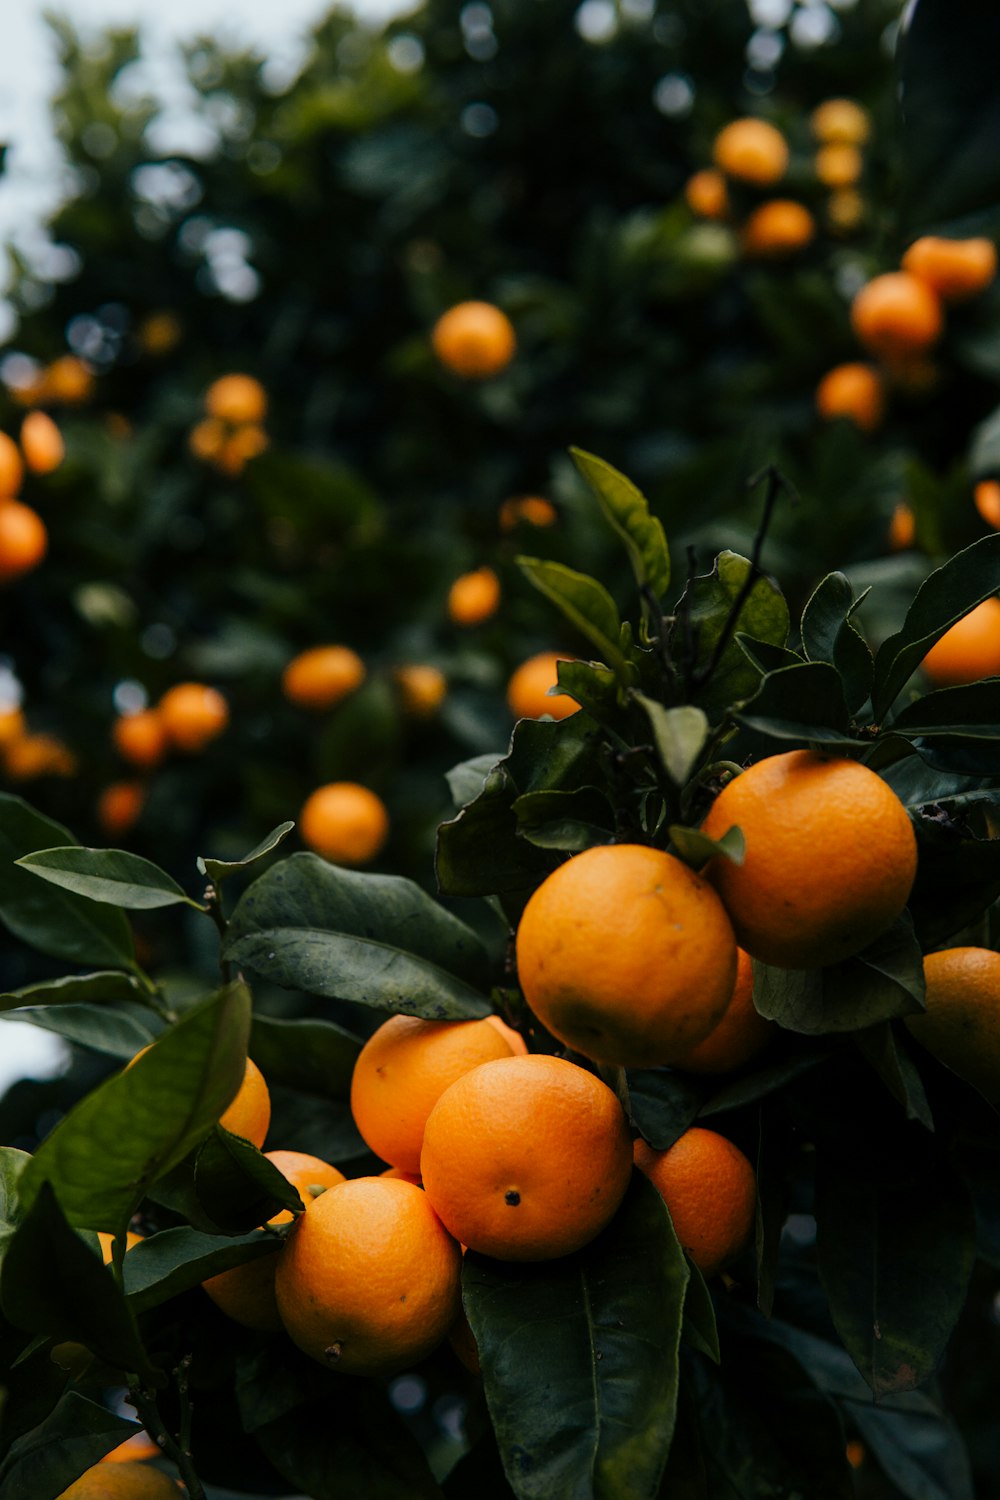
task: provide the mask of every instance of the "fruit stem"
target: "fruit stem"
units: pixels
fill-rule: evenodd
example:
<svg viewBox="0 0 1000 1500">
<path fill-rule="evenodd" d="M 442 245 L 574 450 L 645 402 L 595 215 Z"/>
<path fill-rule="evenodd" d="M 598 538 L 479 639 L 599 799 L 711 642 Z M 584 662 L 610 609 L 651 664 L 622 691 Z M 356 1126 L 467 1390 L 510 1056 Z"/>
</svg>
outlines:
<svg viewBox="0 0 1000 1500">
<path fill-rule="evenodd" d="M 132 1378 L 129 1385 L 129 1397 L 141 1422 L 162 1451 L 177 1466 L 189 1500 L 207 1500 L 204 1489 L 194 1467 L 189 1445 L 191 1405 L 187 1395 L 187 1368 L 181 1375 L 181 1369 L 185 1364 L 184 1359 L 176 1372 L 181 1404 L 182 1437 L 180 1442 L 172 1435 L 161 1417 L 155 1394 L 140 1385 L 137 1379 Z M 190 1366 L 190 1356 L 186 1356 L 186 1363 Z"/>
</svg>

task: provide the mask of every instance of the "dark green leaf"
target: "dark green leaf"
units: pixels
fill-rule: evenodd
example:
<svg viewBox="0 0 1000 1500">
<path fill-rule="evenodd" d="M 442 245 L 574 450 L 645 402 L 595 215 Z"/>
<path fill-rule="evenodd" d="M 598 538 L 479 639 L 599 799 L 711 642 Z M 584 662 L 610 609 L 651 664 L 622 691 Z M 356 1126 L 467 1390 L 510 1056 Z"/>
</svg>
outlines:
<svg viewBox="0 0 1000 1500">
<path fill-rule="evenodd" d="M 124 1285 L 129 1303 L 137 1313 L 142 1313 L 234 1266 L 277 1252 L 283 1241 L 274 1234 L 259 1231 L 228 1239 L 185 1227 L 163 1230 L 134 1246 L 127 1254 L 123 1263 Z"/>
<path fill-rule="evenodd" d="M 984 913 L 1000 894 L 1000 840 L 990 836 L 988 829 L 978 829 L 970 824 L 962 808 L 950 802 L 942 806 L 925 805 L 913 820 L 918 842 L 918 870 L 909 905 L 925 948 L 938 947 Z"/>
<path fill-rule="evenodd" d="M 657 598 L 662 598 L 669 586 L 671 569 L 669 551 L 661 522 L 649 513 L 648 502 L 632 482 L 602 459 L 576 448 L 571 448 L 570 453 L 577 468 L 593 490 L 608 521 L 624 542 L 636 580 L 640 588 L 647 586 Z"/>
<path fill-rule="evenodd" d="M 71 1225 L 115 1233 L 126 1223 L 153 1182 L 182 1160 L 220 1117 L 243 1083 L 251 1009 L 249 991 L 239 982 L 191 1009 L 130 1067 L 110 1078 L 79 1102 L 42 1142 L 20 1180 L 21 1201 L 29 1206 L 45 1181 L 52 1183 Z"/>
<path fill-rule="evenodd" d="M 744 634 L 738 633 L 735 638 L 740 647 L 761 676 L 785 667 L 800 665 L 805 660 L 801 654 L 786 647 L 752 639 Z"/>
<path fill-rule="evenodd" d="M 675 785 L 683 787 L 691 775 L 709 735 L 709 723 L 704 711 L 691 705 L 684 705 L 670 709 L 638 692 L 634 692 L 630 697 L 643 709 L 649 720 L 656 748 L 662 764 Z"/>
<path fill-rule="evenodd" d="M 695 870 L 699 870 L 713 858 L 722 857 L 737 865 L 742 865 L 745 853 L 745 839 L 739 827 L 732 827 L 717 841 L 698 829 L 672 824 L 669 828 L 669 836 L 680 857 Z"/>
<path fill-rule="evenodd" d="M 819 1045 L 804 1045 L 800 1043 L 779 1060 L 744 1073 L 737 1077 L 720 1079 L 718 1089 L 710 1095 L 699 1111 L 700 1118 L 718 1114 L 758 1101 L 779 1090 L 787 1083 L 815 1067 L 829 1057 L 829 1049 Z"/>
<path fill-rule="evenodd" d="M 600 724 L 619 719 L 618 698 L 618 680 L 613 670 L 598 662 L 588 662 L 573 660 L 560 660 L 557 664 L 557 681 L 559 687 Z"/>
<path fill-rule="evenodd" d="M 736 632 L 781 648 L 787 639 L 789 622 L 787 605 L 775 582 L 763 575 L 756 579 L 709 681 L 695 690 L 693 697 L 712 723 L 718 722 L 734 703 L 750 697 L 759 685 L 760 673 L 734 638 Z M 698 671 L 706 671 L 715 655 L 752 568 L 750 561 L 728 550 L 717 555 L 711 573 L 692 579 L 675 611 L 675 624 L 671 644 L 676 659 L 686 660 L 684 645 L 678 638 L 683 624 L 695 646 Z"/>
<path fill-rule="evenodd" d="M 150 861 L 126 851 L 94 849 L 69 846 L 50 848 L 27 854 L 16 861 L 18 865 L 46 881 L 93 901 L 132 910 L 151 909 L 183 903 L 198 907 L 172 878 Z"/>
<path fill-rule="evenodd" d="M 716 1363 L 720 1362 L 721 1356 L 714 1304 L 709 1289 L 701 1272 L 688 1257 L 689 1280 L 685 1297 L 682 1335 L 685 1341 L 701 1351 Z"/>
<path fill-rule="evenodd" d="M 904 1109 L 908 1119 L 917 1120 L 929 1130 L 934 1131 L 934 1120 L 917 1066 L 906 1049 L 905 1041 L 897 1035 L 889 1021 L 855 1032 L 854 1040 L 862 1054 L 882 1079 L 893 1096 Z"/>
<path fill-rule="evenodd" d="M 218 885 L 232 874 L 243 871 L 255 864 L 277 848 L 294 828 L 295 824 L 291 821 L 284 821 L 274 829 L 247 854 L 240 859 L 227 861 L 198 856 L 197 863 L 199 872 Z"/>
<path fill-rule="evenodd" d="M 225 1234 L 242 1234 L 261 1226 L 284 1208 L 300 1214 L 305 1207 L 297 1190 L 271 1162 L 251 1143 L 216 1125 L 198 1150 L 194 1165 L 194 1186 L 205 1210 Z"/>
<path fill-rule="evenodd" d="M 582 787 L 577 790 L 544 790 L 524 793 L 515 799 L 513 808 L 517 821 L 519 834 L 537 847 L 574 853 L 593 846 L 612 842 L 614 838 L 614 813 L 603 792 L 595 787 Z"/>
<path fill-rule="evenodd" d="M 27 1006 L 38 1008 L 42 1006 L 85 1003 L 90 1004 L 141 1001 L 144 995 L 143 989 L 133 977 L 121 971 L 110 970 L 91 974 L 67 976 L 39 982 L 0 996 L 0 1011 Z"/>
<path fill-rule="evenodd" d="M 153 1040 L 155 1034 L 148 1024 L 148 1013 L 137 1007 L 126 1009 L 112 1005 L 61 1003 L 0 1012 L 0 1021 L 26 1022 L 59 1035 L 71 1042 L 117 1058 L 129 1059 Z"/>
<path fill-rule="evenodd" d="M 71 1389 L 63 1395 L 47 1418 L 11 1444 L 0 1466 L 0 1495 L 6 1500 L 21 1496 L 31 1500 L 58 1500 L 76 1479 L 118 1445 L 141 1430 L 138 1424 L 116 1415 L 98 1402 L 90 1400 Z"/>
<path fill-rule="evenodd" d="M 821 581 L 805 606 L 801 627 L 804 654 L 809 661 L 830 663 L 840 675 L 847 706 L 853 712 L 858 712 L 870 696 L 874 667 L 873 658 L 867 643 L 853 622 L 852 615 L 864 598 L 855 600 L 852 586 L 843 573 L 831 573 Z"/>
<path fill-rule="evenodd" d="M 482 792 L 486 781 L 494 767 L 502 758 L 501 753 L 491 753 L 478 756 L 454 766 L 445 775 L 454 806 L 458 810 L 475 800 Z"/>
<path fill-rule="evenodd" d="M 964 775 L 990 776 L 1000 774 L 1000 677 L 962 686 L 944 688 L 930 693 L 905 706 L 886 727 L 890 736 L 901 736 L 910 741 L 922 759 L 945 771 L 952 769 Z"/>
<path fill-rule="evenodd" d="M 244 893 L 231 918 L 223 948 L 224 957 L 287 987 L 432 1019 L 465 1019 L 487 1015 L 490 1005 L 472 981 L 486 978 L 486 955 L 476 934 L 408 879 L 360 873 L 330 864 L 313 854 L 297 854 L 271 868 Z"/>
<path fill-rule="evenodd" d="M 362 1046 L 362 1040 L 332 1022 L 315 1019 L 284 1019 L 255 1015 L 252 1022 L 250 1052 L 270 1084 L 282 1084 L 300 1091 L 334 1099 L 348 1099 L 355 1060 Z"/>
<path fill-rule="evenodd" d="M 858 743 L 850 734 L 850 718 L 839 673 L 835 667 L 823 662 L 808 662 L 771 672 L 764 677 L 756 694 L 735 716 L 739 722 L 767 736 L 806 745 L 832 746 L 840 749 L 857 747 Z"/>
<path fill-rule="evenodd" d="M 862 1403 L 851 1401 L 846 1409 L 872 1455 L 889 1480 L 907 1500 L 976 1500 L 968 1454 L 959 1429 L 943 1412 L 917 1413 L 901 1412 L 868 1402 Z"/>
<path fill-rule="evenodd" d="M 607 590 L 597 580 L 559 563 L 523 557 L 516 559 L 523 573 L 538 590 L 555 604 L 574 627 L 594 645 L 603 660 L 617 672 L 623 681 L 630 683 L 635 675 L 620 648 L 621 623 L 616 605 Z"/>
<path fill-rule="evenodd" d="M 697 1117 L 703 1101 L 711 1086 L 709 1082 L 678 1071 L 663 1068 L 654 1070 L 628 1070 L 627 1075 L 630 1120 L 644 1139 L 657 1151 L 668 1149 Z"/>
<path fill-rule="evenodd" d="M 480 1354 L 486 1397 L 508 1479 L 519 1500 L 551 1500 L 555 1495 L 608 1500 L 655 1495 L 671 1442 L 677 1393 L 679 1343 L 688 1268 L 659 1194 L 638 1173 L 612 1224 L 580 1253 L 553 1263 L 500 1263 L 470 1252 L 463 1267 L 463 1300 Z"/>
</svg>

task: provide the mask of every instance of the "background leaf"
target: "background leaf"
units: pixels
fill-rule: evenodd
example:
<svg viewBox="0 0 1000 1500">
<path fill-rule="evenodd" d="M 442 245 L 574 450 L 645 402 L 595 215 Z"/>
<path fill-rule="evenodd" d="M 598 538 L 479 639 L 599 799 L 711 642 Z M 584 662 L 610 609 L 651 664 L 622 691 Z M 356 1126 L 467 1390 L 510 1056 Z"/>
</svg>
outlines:
<svg viewBox="0 0 1000 1500">
<path fill-rule="evenodd" d="M 44 849 L 23 856 L 16 862 L 23 868 L 42 879 L 93 901 L 133 910 L 158 908 L 182 902 L 196 906 L 171 877 L 150 861 L 126 851 L 113 849 L 90 849 L 68 846 Z"/>
<path fill-rule="evenodd" d="M 605 516 L 625 544 L 636 580 L 640 588 L 647 586 L 657 598 L 662 598 L 669 586 L 671 569 L 668 547 L 661 522 L 649 513 L 648 502 L 633 483 L 604 460 L 577 448 L 570 448 L 573 461 L 597 497 Z"/>
</svg>

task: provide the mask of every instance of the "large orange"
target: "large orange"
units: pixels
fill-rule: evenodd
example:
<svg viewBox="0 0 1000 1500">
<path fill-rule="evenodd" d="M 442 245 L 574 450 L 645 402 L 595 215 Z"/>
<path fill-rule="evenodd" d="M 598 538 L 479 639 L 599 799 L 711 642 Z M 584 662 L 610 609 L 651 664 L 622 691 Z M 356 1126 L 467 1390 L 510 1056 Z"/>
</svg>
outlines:
<svg viewBox="0 0 1000 1500">
<path fill-rule="evenodd" d="M 0 499 L 0 582 L 13 580 L 34 569 L 44 558 L 48 549 L 48 535 L 44 522 L 32 508 L 14 499 Z"/>
<path fill-rule="evenodd" d="M 89 1469 L 59 1496 L 56 1500 L 179 1500 L 180 1494 L 175 1480 L 161 1470 L 141 1461 L 108 1464 L 100 1463 Z"/>
<path fill-rule="evenodd" d="M 261 423 L 267 413 L 267 396 L 261 384 L 254 377 L 243 374 L 230 374 L 218 378 L 209 386 L 205 394 L 205 408 L 209 416 L 233 426 Z"/>
<path fill-rule="evenodd" d="M 169 742 L 162 716 L 156 708 L 150 708 L 120 716 L 115 722 L 112 729 L 112 740 L 119 754 L 131 764 L 144 769 L 151 769 L 160 763 L 167 751 Z"/>
<path fill-rule="evenodd" d="M 926 1012 L 903 1018 L 912 1035 L 937 1058 L 995 1102 L 1000 1104 L 1000 954 L 992 950 L 972 946 L 947 949 L 928 955 L 923 962 L 926 985 Z"/>
<path fill-rule="evenodd" d="M 285 697 L 296 706 L 312 710 L 323 710 L 333 706 L 360 687 L 366 677 L 366 668 L 360 657 L 351 648 L 341 645 L 312 647 L 293 658 L 286 666 L 282 675 L 282 689 Z"/>
<path fill-rule="evenodd" d="M 679 1242 L 705 1276 L 713 1275 L 735 1259 L 745 1246 L 754 1227 L 756 1208 L 756 1180 L 754 1170 L 744 1153 L 721 1134 L 695 1126 L 684 1133 L 667 1151 L 657 1152 L 640 1138 L 634 1144 L 634 1164 L 653 1182 L 667 1205 Z"/>
<path fill-rule="evenodd" d="M 497 306 L 481 301 L 467 301 L 455 305 L 443 314 L 434 326 L 431 336 L 432 347 L 440 362 L 455 374 L 467 379 L 484 379 L 498 374 L 509 365 L 516 352 L 516 334 L 509 319 Z"/>
<path fill-rule="evenodd" d="M 368 1177 L 345 1182 L 310 1203 L 292 1231 L 277 1265 L 275 1283 L 279 1313 L 292 1340 L 307 1354 L 332 1369 L 357 1374 L 387 1374 L 423 1357 L 445 1338 L 460 1309 L 461 1249 L 442 1225 L 423 1190 L 399 1179 Z"/>
<path fill-rule="evenodd" d="M 746 846 L 743 864 L 722 858 L 712 860 L 706 872 L 725 904 L 740 943 L 752 956 L 779 967 L 804 968 L 833 963 L 857 953 L 887 928 L 903 911 L 916 873 L 917 851 L 914 830 L 902 802 L 882 778 L 856 761 L 799 750 L 764 758 L 733 779 L 716 798 L 702 826 L 705 833 L 718 840 L 734 825 L 742 829 Z"/>
<path fill-rule="evenodd" d="M 21 425 L 20 442 L 26 465 L 31 472 L 41 475 L 49 474 L 60 466 L 65 456 L 65 445 L 60 430 L 51 418 L 44 412 L 36 410 L 26 414 Z"/>
<path fill-rule="evenodd" d="M 516 1045 L 487 1019 L 463 1022 L 431 1021 L 398 1014 L 385 1022 L 365 1044 L 356 1062 L 351 1085 L 351 1109 L 359 1131 L 371 1150 L 385 1161 L 412 1174 L 419 1174 L 425 1122 L 442 1092 L 466 1072 L 479 1064 L 524 1050 L 524 1044 Z M 518 1035 L 505 1028 L 511 1039 Z"/>
<path fill-rule="evenodd" d="M 767 122 L 754 118 L 742 118 L 733 121 L 719 132 L 713 144 L 713 158 L 717 167 L 728 176 L 760 186 L 772 185 L 783 177 L 787 169 L 789 158 L 788 146 L 781 132 Z"/>
<path fill-rule="evenodd" d="M 877 370 L 870 365 L 859 362 L 850 362 L 836 366 L 825 375 L 817 387 L 815 400 L 818 413 L 828 421 L 843 416 L 863 431 L 872 432 L 882 424 L 885 410 L 885 395 L 883 378 Z"/>
<path fill-rule="evenodd" d="M 982 292 L 996 278 L 998 263 L 997 249 L 993 241 L 981 237 L 959 240 L 926 235 L 912 243 L 902 258 L 902 268 L 927 283 L 945 303 L 962 302 Z"/>
<path fill-rule="evenodd" d="M 1000 674 L 1000 599 L 991 596 L 960 619 L 940 638 L 925 656 L 921 664 L 922 669 L 936 686 L 962 685 Z"/>
<path fill-rule="evenodd" d="M 554 652 L 543 652 L 529 658 L 516 669 L 508 682 L 507 699 L 511 713 L 516 719 L 525 718 L 537 719 L 547 715 L 560 721 L 578 711 L 580 705 L 562 691 L 550 694 L 550 689 L 558 687 L 557 669 L 559 661 L 571 661 L 571 657 Z"/>
<path fill-rule="evenodd" d="M 229 721 L 229 711 L 226 699 L 216 689 L 197 682 L 183 682 L 169 689 L 160 700 L 158 710 L 167 739 L 174 748 L 187 753 L 199 752 L 224 731 Z"/>
<path fill-rule="evenodd" d="M 616 1095 L 594 1075 L 566 1060 L 538 1054 L 489 1061 L 463 1075 L 440 1097 L 427 1122 L 420 1165 L 425 1194 L 449 1231 L 466 1246 L 503 1260 L 548 1260 L 579 1250 L 607 1224 L 623 1198 L 631 1175 L 631 1145 L 625 1116 Z"/>
<path fill-rule="evenodd" d="M 627 844 L 591 848 L 561 865 L 533 892 L 516 933 L 519 980 L 529 1005 L 550 1032 L 571 1049 L 604 1063 L 635 1067 L 672 1063 L 708 1035 L 729 1004 L 737 971 L 736 945 L 729 919 L 713 888 L 679 860 L 659 849 Z"/>
<path fill-rule="evenodd" d="M 863 286 L 855 296 L 851 309 L 851 323 L 857 338 L 871 352 L 890 361 L 899 361 L 930 348 L 940 337 L 944 324 L 941 302 L 935 291 L 922 280 L 905 270 L 877 276 Z"/>
<path fill-rule="evenodd" d="M 723 1015 L 706 1038 L 677 1060 L 675 1066 L 689 1072 L 701 1074 L 721 1074 L 741 1068 L 758 1056 L 772 1038 L 775 1030 L 774 1024 L 760 1015 L 754 1007 L 752 995 L 753 986 L 752 965 L 749 955 L 743 949 L 738 949 L 737 977 L 730 1000 Z"/>
<path fill-rule="evenodd" d="M 457 577 L 449 589 L 447 604 L 449 618 L 455 623 L 462 626 L 473 626 L 482 623 L 495 614 L 500 602 L 501 594 L 499 580 L 494 570 L 489 567 L 483 567 Z"/>
<path fill-rule="evenodd" d="M 307 799 L 300 812 L 299 828 L 302 839 L 310 849 L 333 862 L 350 866 L 364 865 L 374 859 L 386 842 L 389 832 L 388 814 L 384 804 L 374 792 L 360 784 L 351 782 L 334 782 L 317 788 Z"/>
<path fill-rule="evenodd" d="M 748 256 L 766 259 L 778 259 L 791 255 L 807 246 L 815 237 L 816 227 L 812 214 L 801 204 L 791 199 L 774 199 L 760 205 L 751 213 L 742 226 L 741 237 L 744 251 Z"/>
</svg>

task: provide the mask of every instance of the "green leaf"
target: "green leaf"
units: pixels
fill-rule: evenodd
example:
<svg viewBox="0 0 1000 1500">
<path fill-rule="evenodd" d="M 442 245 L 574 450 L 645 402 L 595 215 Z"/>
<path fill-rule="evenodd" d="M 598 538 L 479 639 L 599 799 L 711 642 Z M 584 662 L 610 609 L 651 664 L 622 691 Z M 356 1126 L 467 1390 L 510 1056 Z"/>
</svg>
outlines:
<svg viewBox="0 0 1000 1500">
<path fill-rule="evenodd" d="M 984 600 L 1000 591 L 1000 532 L 980 539 L 956 554 L 927 578 L 917 592 L 900 629 L 883 642 L 876 655 L 873 700 L 874 715 L 877 722 L 882 720 L 913 672 L 933 645 L 960 619 Z"/>
<path fill-rule="evenodd" d="M 48 889 L 15 862 L 32 851 L 72 843 L 72 834 L 61 825 L 41 815 L 19 798 L 0 792 L 0 919 L 11 933 L 46 954 L 74 963 L 122 968 L 133 967 L 134 953 L 130 929 L 123 913 L 106 909 L 73 893 Z"/>
<path fill-rule="evenodd" d="M 688 1258 L 689 1280 L 685 1297 L 682 1335 L 685 1341 L 701 1351 L 716 1364 L 720 1363 L 721 1355 L 714 1304 L 707 1284 L 699 1268 Z"/>
<path fill-rule="evenodd" d="M 103 850 L 70 846 L 45 849 L 30 853 L 15 861 L 19 866 L 53 884 L 94 901 L 133 910 L 150 909 L 185 903 L 201 910 L 169 875 L 144 858 L 121 850 Z"/>
<path fill-rule="evenodd" d="M 70 1224 L 116 1234 L 139 1205 L 149 1186 L 183 1159 L 208 1132 L 238 1092 L 244 1078 L 251 998 L 243 983 L 235 983 L 190 1010 L 137 1061 L 84 1097 L 42 1142 L 21 1178 L 21 1200 L 29 1207 L 46 1180 L 52 1184 Z"/>
<path fill-rule="evenodd" d="M 849 734 L 850 718 L 840 675 L 835 667 L 825 662 L 810 662 L 779 669 L 764 676 L 756 693 L 734 716 L 740 723 L 764 735 L 805 745 L 831 746 L 840 749 L 859 748 L 859 742 Z"/>
<path fill-rule="evenodd" d="M 16 1326 L 33 1334 L 82 1343 L 99 1358 L 121 1370 L 137 1372 L 149 1379 L 151 1370 L 136 1329 L 134 1318 L 110 1270 L 68 1223 L 50 1182 L 42 1182 L 25 1216 L 9 1240 L 0 1273 L 0 1299 L 5 1317 Z"/>
<path fill-rule="evenodd" d="M 472 758 L 453 767 L 445 774 L 454 807 L 458 810 L 476 799 L 482 793 L 486 780 L 501 757 L 499 753 L 489 753 Z"/>
<path fill-rule="evenodd" d="M 250 1052 L 269 1083 L 287 1086 L 298 1091 L 347 1101 L 355 1062 L 363 1044 L 361 1039 L 332 1022 L 315 1019 L 281 1019 L 254 1014 L 251 1031 Z"/>
<path fill-rule="evenodd" d="M 88 1399 L 75 1390 L 68 1390 L 45 1419 L 11 1444 L 0 1466 L 0 1494 L 13 1500 L 17 1496 L 39 1500 L 58 1500 L 77 1478 L 123 1441 L 141 1431 L 139 1424 L 116 1415 L 99 1402 Z"/>
<path fill-rule="evenodd" d="M 551 1263 L 501 1263 L 470 1252 L 463 1267 L 463 1301 L 480 1353 L 486 1398 L 509 1482 L 519 1500 L 551 1500 L 555 1496 L 592 1496 L 596 1500 L 655 1494 L 671 1443 L 677 1399 L 679 1341 L 689 1269 L 658 1193 L 638 1173 L 611 1225 L 580 1253 Z"/>
<path fill-rule="evenodd" d="M 140 1242 L 128 1252 L 123 1263 L 124 1288 L 129 1305 L 138 1313 L 143 1313 L 200 1284 L 205 1280 L 235 1266 L 276 1253 L 284 1242 L 275 1234 L 259 1231 L 225 1239 L 187 1227 L 179 1227 L 162 1231 Z"/>
<path fill-rule="evenodd" d="M 823 1045 L 797 1043 L 784 1057 L 738 1076 L 720 1079 L 720 1087 L 701 1105 L 698 1118 L 705 1118 L 754 1103 L 781 1089 L 788 1083 L 825 1061 L 830 1055 L 829 1049 Z"/>
<path fill-rule="evenodd" d="M 612 842 L 615 836 L 614 813 L 604 793 L 596 787 L 582 787 L 575 790 L 548 789 L 524 793 L 516 798 L 512 805 L 517 822 L 518 834 L 537 847 L 575 853 L 587 848 Z"/>
<path fill-rule="evenodd" d="M 734 623 L 731 634 L 708 681 L 697 686 L 692 696 L 713 724 L 726 715 L 732 704 L 750 697 L 759 685 L 760 673 L 734 637 L 738 633 L 783 648 L 788 636 L 789 618 L 787 605 L 777 585 L 768 576 L 758 576 Z M 714 659 L 737 602 L 752 571 L 751 561 L 729 550 L 717 555 L 711 573 L 691 579 L 677 607 L 670 647 L 676 660 L 685 661 L 693 647 L 699 672 L 705 672 Z"/>
<path fill-rule="evenodd" d="M 60 1003 L 48 1006 L 28 1007 L 0 1012 L 0 1021 L 28 1023 L 61 1036 L 68 1041 L 117 1058 L 129 1059 L 153 1040 L 155 1035 L 147 1020 L 148 1013 L 137 1008 L 121 1009 L 113 1005 Z"/>
<path fill-rule="evenodd" d="M 664 1068 L 645 1070 L 627 1070 L 630 1120 L 645 1140 L 657 1151 L 666 1150 L 688 1129 L 697 1117 L 710 1086 L 707 1081 L 679 1071 Z"/>
<path fill-rule="evenodd" d="M 837 1332 L 876 1397 L 916 1388 L 935 1371 L 962 1309 L 975 1257 L 975 1219 L 966 1188 L 947 1164 L 924 1161 L 910 1173 L 905 1162 L 895 1164 L 892 1174 L 873 1179 L 861 1170 L 857 1161 L 834 1161 L 824 1152 L 817 1162 L 817 1246 L 819 1270 Z"/>
<path fill-rule="evenodd" d="M 742 865 L 745 854 L 745 840 L 741 830 L 734 825 L 717 841 L 700 830 L 674 824 L 669 827 L 670 838 L 681 858 L 695 870 L 699 870 L 713 858 L 722 856 L 737 865 Z"/>
<path fill-rule="evenodd" d="M 620 649 L 621 623 L 617 608 L 610 594 L 597 580 L 559 563 L 523 557 L 517 557 L 518 565 L 531 583 L 557 607 L 576 629 L 594 645 L 602 657 L 628 685 L 636 675 Z"/>
<path fill-rule="evenodd" d="M 625 545 L 639 589 L 648 587 L 657 598 L 663 598 L 669 586 L 671 573 L 669 550 L 661 521 L 649 513 L 648 502 L 635 485 L 605 461 L 578 448 L 571 448 L 570 452 L 576 467 L 594 492 L 605 516 Z"/>
<path fill-rule="evenodd" d="M 599 723 L 617 722 L 620 717 L 618 702 L 618 680 L 613 670 L 597 662 L 559 660 L 556 669 L 558 686 Z"/>
<path fill-rule="evenodd" d="M 675 785 L 683 788 L 693 771 L 710 733 L 709 721 L 703 710 L 691 705 L 684 705 L 670 709 L 638 692 L 633 692 L 630 696 L 647 715 L 653 734 L 654 742 L 663 767 Z"/>
<path fill-rule="evenodd" d="M 860 1051 L 886 1085 L 892 1095 L 905 1110 L 907 1119 L 917 1120 L 930 1131 L 934 1131 L 934 1120 L 918 1069 L 906 1048 L 905 1042 L 896 1033 L 889 1021 L 857 1031 L 854 1036 L 854 1041 Z"/>
<path fill-rule="evenodd" d="M 874 664 L 869 646 L 853 622 L 852 615 L 863 601 L 864 595 L 856 601 L 850 581 L 841 573 L 831 573 L 820 582 L 807 603 L 802 615 L 801 628 L 804 655 L 809 661 L 829 663 L 837 669 L 848 708 L 853 712 L 859 712 L 871 693 Z"/>
<path fill-rule="evenodd" d="M 887 736 L 899 735 L 910 741 L 922 759 L 942 770 L 950 770 L 949 760 L 954 759 L 954 770 L 963 775 L 994 776 L 1000 774 L 1000 677 L 961 686 L 944 688 L 927 694 L 902 708 L 887 725 Z"/>
<path fill-rule="evenodd" d="M 762 676 L 782 668 L 801 664 L 805 659 L 800 653 L 786 647 L 756 640 L 742 633 L 737 633 L 735 638 L 740 648 Z"/>
<path fill-rule="evenodd" d="M 914 824 L 918 846 L 918 873 L 908 903 L 925 949 L 940 946 L 983 914 L 1000 894 L 1000 842 L 985 829 L 972 826 L 962 806 L 949 801 L 943 804 L 932 804 L 917 809 Z"/>
<path fill-rule="evenodd" d="M 361 873 L 328 864 L 316 855 L 302 853 L 274 865 L 244 893 L 232 915 L 223 947 L 224 957 L 286 987 L 431 1019 L 465 1019 L 485 1016 L 491 1007 L 472 979 L 486 979 L 486 955 L 476 934 L 408 879 Z"/>
<path fill-rule="evenodd" d="M 787 1029 L 809 1035 L 852 1031 L 924 1009 L 924 985 L 922 956 L 909 913 L 905 911 L 891 927 L 862 952 L 838 964 L 811 970 L 777 969 L 754 960 L 753 1002 L 758 1011 Z"/>
<path fill-rule="evenodd" d="M 851 1402 L 847 1410 L 861 1437 L 887 1478 L 907 1500 L 976 1500 L 968 1455 L 959 1428 L 940 1410 L 923 1413 L 900 1412 L 869 1402 Z"/>
<path fill-rule="evenodd" d="M 26 1006 L 38 1008 L 51 1005 L 78 1004 L 111 1004 L 119 1002 L 141 1001 L 146 993 L 135 978 L 119 970 L 108 970 L 84 975 L 72 975 L 38 982 L 0 996 L 0 1012 Z"/>
<path fill-rule="evenodd" d="M 273 1163 L 251 1143 L 216 1125 L 198 1150 L 194 1165 L 194 1188 L 202 1204 L 220 1230 L 227 1234 L 243 1234 L 261 1226 L 284 1208 L 300 1214 L 305 1206 L 297 1190 Z"/>
<path fill-rule="evenodd" d="M 197 870 L 218 886 L 232 874 L 244 871 L 264 858 L 281 844 L 295 826 L 294 821 L 284 821 L 275 828 L 247 854 L 240 859 L 227 861 L 199 856 L 197 860 Z"/>
</svg>

